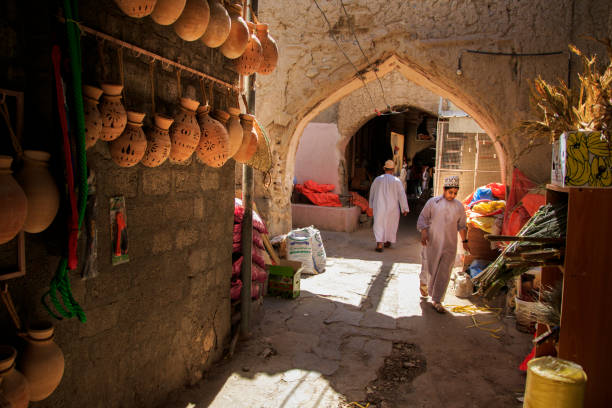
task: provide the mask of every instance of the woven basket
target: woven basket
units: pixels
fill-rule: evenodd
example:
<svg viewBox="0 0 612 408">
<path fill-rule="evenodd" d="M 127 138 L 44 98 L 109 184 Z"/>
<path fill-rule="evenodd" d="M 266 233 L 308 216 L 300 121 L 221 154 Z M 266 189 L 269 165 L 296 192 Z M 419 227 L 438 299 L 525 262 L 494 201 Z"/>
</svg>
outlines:
<svg viewBox="0 0 612 408">
<path fill-rule="evenodd" d="M 267 172 L 271 169 L 273 164 L 272 160 L 272 156 L 270 146 L 270 141 L 262 125 L 255 118 L 254 127 L 258 136 L 258 146 L 256 151 L 253 156 L 246 164 L 262 172 Z"/>
</svg>

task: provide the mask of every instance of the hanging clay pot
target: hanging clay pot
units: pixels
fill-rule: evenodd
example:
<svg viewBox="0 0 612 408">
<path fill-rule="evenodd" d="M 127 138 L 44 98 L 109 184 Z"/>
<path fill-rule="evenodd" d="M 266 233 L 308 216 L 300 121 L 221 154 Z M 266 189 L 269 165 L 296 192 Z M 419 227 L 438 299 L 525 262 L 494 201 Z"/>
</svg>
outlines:
<svg viewBox="0 0 612 408">
<path fill-rule="evenodd" d="M 102 84 L 103 94 L 99 107 L 102 118 L 102 128 L 100 134 L 100 139 L 104 141 L 111 141 L 119 137 L 123 132 L 127 123 L 127 114 L 125 108 L 121 102 L 121 93 L 123 89 L 123 85 L 113 84 Z"/>
<path fill-rule="evenodd" d="M 237 72 L 241 75 L 247 76 L 256 72 L 259 68 L 263 60 L 263 56 L 262 47 L 259 40 L 254 33 L 255 25 L 254 23 L 248 22 L 249 31 L 250 35 L 248 44 L 243 54 L 235 60 L 235 67 Z"/>
<path fill-rule="evenodd" d="M 174 122 L 170 128 L 171 149 L 169 157 L 172 162 L 177 163 L 185 162 L 193 153 L 197 147 L 200 139 L 200 130 L 196 116 L 196 110 L 199 106 L 199 102 L 188 98 L 181 98 L 180 103 L 180 108 L 179 113 L 174 117 Z"/>
<path fill-rule="evenodd" d="M 231 20 L 231 26 L 229 35 L 227 39 L 220 48 L 220 50 L 225 57 L 229 59 L 235 59 L 241 56 L 244 52 L 249 41 L 249 30 L 247 25 L 242 16 L 242 7 L 238 4 L 230 4 L 228 9 Z"/>
<path fill-rule="evenodd" d="M 147 167 L 156 167 L 164 163 L 170 154 L 171 142 L 169 134 L 169 129 L 174 120 L 173 119 L 157 113 L 154 117 L 154 126 L 147 131 L 148 142 L 146 151 L 141 163 L 142 164 Z"/>
<path fill-rule="evenodd" d="M 264 75 L 269 75 L 274 71 L 277 65 L 279 56 L 276 42 L 270 35 L 268 29 L 268 24 L 256 24 L 255 31 L 256 31 L 256 35 L 260 42 L 262 47 L 263 56 L 263 60 L 257 71 L 257 73 Z"/>
<path fill-rule="evenodd" d="M 12 240 L 23 227 L 27 216 L 27 199 L 23 190 L 12 176 L 11 165 L 13 159 L 9 156 L 0 156 L 0 245 Z"/>
<path fill-rule="evenodd" d="M 151 17 L 157 24 L 166 26 L 172 24 L 177 21 L 184 9 L 186 4 L 186 0 L 157 0 L 157 3 L 151 15 Z"/>
<path fill-rule="evenodd" d="M 23 229 L 29 233 L 38 233 L 47 229 L 54 219 L 58 211 L 60 199 L 58 188 L 48 168 L 50 158 L 50 154 L 42 151 L 26 150 L 24 153 L 24 163 L 22 169 L 14 175 L 22 188 L 27 198 L 27 214 Z"/>
<path fill-rule="evenodd" d="M 229 137 L 229 141 L 230 157 L 232 157 L 236 154 L 242 143 L 243 135 L 243 131 L 239 116 L 241 111 L 237 108 L 229 107 L 228 112 L 230 116 L 229 120 L 227 122 L 227 128 Z"/>
<path fill-rule="evenodd" d="M 15 360 L 18 352 L 13 347 L 5 345 L 0 345 L 0 392 L 9 403 L 12 408 L 24 408 L 28 407 L 31 396 L 28 382 L 22 373 L 15 369 Z"/>
<path fill-rule="evenodd" d="M 194 41 L 200 38 L 205 32 L 207 28 L 210 16 L 210 10 L 207 0 L 187 0 L 183 13 L 173 25 L 173 27 L 177 35 L 182 39 L 186 41 Z"/>
<path fill-rule="evenodd" d="M 241 114 L 240 118 L 243 130 L 243 138 L 242 143 L 238 151 L 234 156 L 235 160 L 240 163 L 246 163 L 253 157 L 257 149 L 258 143 L 258 137 L 256 131 L 253 129 L 255 116 L 247 114 Z"/>
<path fill-rule="evenodd" d="M 207 47 L 214 48 L 220 47 L 225 42 L 229 35 L 231 26 L 231 20 L 227 11 L 220 0 L 208 0 L 210 11 L 210 18 L 208 26 L 201 40 Z"/>
<path fill-rule="evenodd" d="M 99 99 L 103 92 L 103 90 L 94 86 L 83 85 L 84 104 L 85 130 L 86 149 L 88 149 L 95 145 L 100 136 L 102 125 L 102 117 L 98 107 Z"/>
<path fill-rule="evenodd" d="M 126 128 L 120 137 L 110 143 L 109 147 L 111 156 L 114 162 L 121 167 L 131 167 L 136 165 L 143 157 L 147 148 L 147 140 L 142 128 L 145 114 L 128 110 L 127 115 L 128 120 Z"/>
<path fill-rule="evenodd" d="M 207 165 L 218 168 L 223 166 L 229 159 L 229 136 L 225 127 L 222 123 L 216 120 L 209 115 L 210 109 L 209 105 L 198 107 L 197 116 L 201 132 L 201 137 L 196 152 L 199 158 Z"/>
<path fill-rule="evenodd" d="M 115 2 L 122 12 L 127 15 L 134 18 L 141 18 L 150 15 L 156 5 L 157 0 L 115 0 Z"/>
<path fill-rule="evenodd" d="M 33 324 L 28 328 L 26 340 L 28 344 L 24 351 L 19 367 L 21 371 L 26 378 L 30 388 L 30 401 L 40 401 L 52 394 L 59 384 L 63 376 L 65 363 L 63 353 L 57 344 L 53 341 L 54 335 L 54 326 L 49 322 L 41 322 Z"/>
</svg>

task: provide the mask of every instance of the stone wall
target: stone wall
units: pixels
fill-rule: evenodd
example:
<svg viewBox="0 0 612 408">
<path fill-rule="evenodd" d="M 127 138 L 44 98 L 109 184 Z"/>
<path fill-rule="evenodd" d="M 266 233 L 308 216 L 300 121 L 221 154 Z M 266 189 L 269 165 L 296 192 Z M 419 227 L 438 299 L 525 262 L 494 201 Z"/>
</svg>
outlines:
<svg viewBox="0 0 612 408">
<path fill-rule="evenodd" d="M 154 170 L 140 165 L 127 169 L 120 168 L 111 161 L 107 143 L 99 142 L 88 154 L 89 169 L 95 173 L 98 207 L 95 216 L 98 233 L 98 277 L 82 281 L 78 271 L 70 274 L 74 296 L 86 313 L 88 322 L 81 324 L 75 319 L 56 321 L 50 318 L 40 301 L 57 267 L 66 242 L 66 202 L 62 203 L 59 215 L 49 229 L 39 235 L 26 234 L 27 276 L 9 282 L 9 288 L 23 322 L 41 318 L 53 320 L 56 325 L 56 340 L 66 355 L 66 371 L 60 386 L 52 396 L 32 407 L 149 407 L 162 405 L 168 392 L 199 380 L 206 369 L 221 356 L 230 330 L 229 286 L 231 262 L 234 180 L 234 161 L 219 169 L 212 169 L 193 160 L 187 165 L 164 164 Z M 26 127 L 23 143 L 25 147 L 47 150 L 53 154 L 52 170 L 60 189 L 64 189 L 61 144 L 54 104 L 54 84 L 50 66 L 50 48 L 54 37 L 63 45 L 64 27 L 56 24 L 54 2 L 19 2 L 11 0 L 0 6 L 0 25 L 19 48 L 10 55 L 4 46 L 1 57 L 10 63 L 10 68 L 2 73 L 0 87 L 26 91 Z M 176 36 L 171 27 L 158 27 L 148 18 L 137 20 L 123 16 L 113 2 L 80 1 L 81 21 L 86 25 L 235 83 L 237 76 L 224 68 L 225 60 L 220 54 L 197 43 L 185 43 Z M 148 59 L 125 50 L 124 55 L 126 94 L 126 105 L 136 110 L 151 113 Z M 109 198 L 122 195 L 126 198 L 130 262 L 117 266 L 111 266 Z M 103 55 L 107 69 L 106 79 L 99 58 L 98 43 L 90 37 L 83 37 L 84 82 L 96 84 L 103 79 L 119 81 L 116 50 L 105 42 Z M 157 64 L 157 111 L 169 114 L 176 108 L 177 88 L 175 71 Z M 21 349 L 24 343 L 16 336 L 4 308 L 0 306 L 0 343 L 10 343 Z M 199 83 L 196 78 L 183 74 L 183 94 L 199 98 Z M 13 256 L 10 246 L 1 246 L 0 260 L 4 266 Z M 2 144 L 2 154 L 12 154 L 10 147 Z M 222 103 L 226 100 L 220 92 L 214 100 Z"/>
</svg>

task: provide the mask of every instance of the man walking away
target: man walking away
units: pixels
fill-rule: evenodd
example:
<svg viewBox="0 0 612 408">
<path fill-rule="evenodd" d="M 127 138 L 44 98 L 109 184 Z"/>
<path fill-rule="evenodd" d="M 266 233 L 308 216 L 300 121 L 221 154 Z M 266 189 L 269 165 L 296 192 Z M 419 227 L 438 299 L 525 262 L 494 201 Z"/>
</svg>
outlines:
<svg viewBox="0 0 612 408">
<path fill-rule="evenodd" d="M 369 205 L 373 208 L 374 220 L 373 230 L 377 243 L 376 252 L 383 252 L 383 246 L 390 247 L 392 243 L 396 243 L 396 236 L 401 212 L 404 216 L 408 214 L 409 209 L 406 195 L 401 180 L 393 175 L 395 166 L 393 160 L 386 160 L 384 167 L 385 173 L 375 179 L 371 187 L 369 198 Z"/>
<path fill-rule="evenodd" d="M 431 198 L 427 202 L 418 219 L 417 228 L 421 233 L 421 242 L 424 247 L 422 253 L 423 258 L 420 279 L 421 296 L 426 297 L 431 294 L 433 307 L 437 312 L 442 313 L 446 312 L 442 304 L 448 285 L 457 250 L 457 232 L 461 237 L 464 249 L 469 251 L 467 238 L 466 217 L 464 207 L 456 198 L 459 188 L 459 179 L 456 175 L 444 179 L 444 191 L 443 195 Z"/>
</svg>

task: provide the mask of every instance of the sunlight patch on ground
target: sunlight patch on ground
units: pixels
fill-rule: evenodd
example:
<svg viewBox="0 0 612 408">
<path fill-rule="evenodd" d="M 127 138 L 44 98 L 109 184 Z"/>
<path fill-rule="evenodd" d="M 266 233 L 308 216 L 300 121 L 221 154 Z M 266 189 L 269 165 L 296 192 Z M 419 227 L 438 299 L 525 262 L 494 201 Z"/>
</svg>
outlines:
<svg viewBox="0 0 612 408">
<path fill-rule="evenodd" d="M 421 268 L 421 264 L 399 263 L 394 263 L 391 269 L 380 300 L 375 311 L 379 313 L 395 318 L 417 316 L 422 316 L 422 311 L 418 299 L 420 298 L 419 287 L 419 273 Z"/>
</svg>

